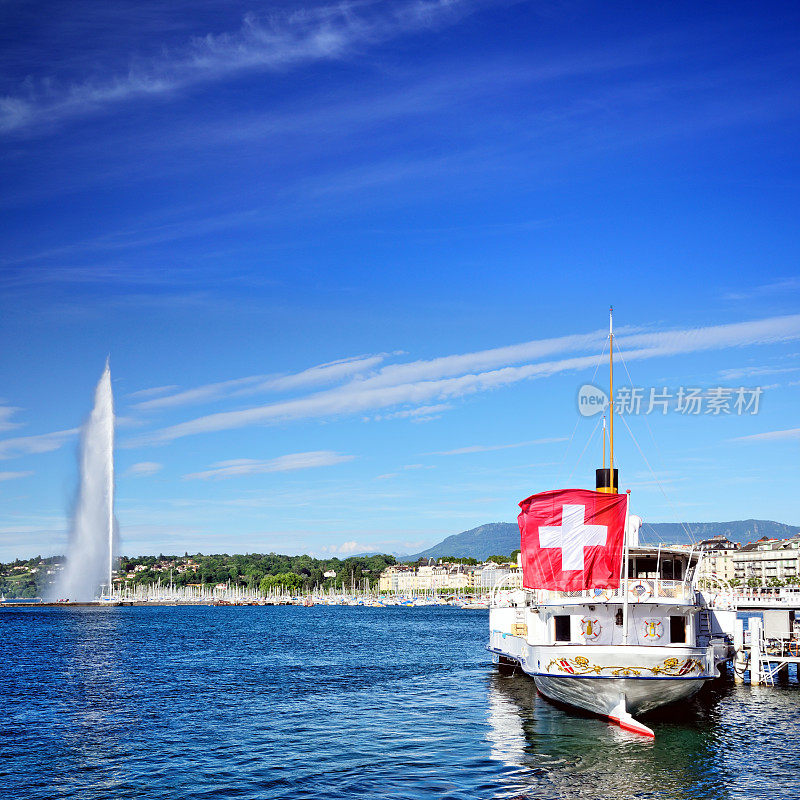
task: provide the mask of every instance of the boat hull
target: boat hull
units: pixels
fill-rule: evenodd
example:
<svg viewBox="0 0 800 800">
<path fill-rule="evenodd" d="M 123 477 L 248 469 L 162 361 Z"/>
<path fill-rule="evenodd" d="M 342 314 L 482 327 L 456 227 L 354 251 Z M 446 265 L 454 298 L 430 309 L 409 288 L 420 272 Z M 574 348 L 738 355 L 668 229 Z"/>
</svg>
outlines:
<svg viewBox="0 0 800 800">
<path fill-rule="evenodd" d="M 654 679 L 620 678 L 616 679 L 539 676 L 533 676 L 537 689 L 548 699 L 611 718 L 615 717 L 621 701 L 624 701 L 624 708 L 630 715 L 639 715 L 669 704 L 688 699 L 700 689 L 706 681 L 695 679 Z"/>
<path fill-rule="evenodd" d="M 496 663 L 516 662 L 535 682 L 538 690 L 546 697 L 556 702 L 615 719 L 621 715 L 644 714 L 660 707 L 688 699 L 718 675 L 713 648 L 683 647 L 591 646 L 531 646 L 520 637 L 503 635 L 494 638 L 489 646 Z"/>
</svg>

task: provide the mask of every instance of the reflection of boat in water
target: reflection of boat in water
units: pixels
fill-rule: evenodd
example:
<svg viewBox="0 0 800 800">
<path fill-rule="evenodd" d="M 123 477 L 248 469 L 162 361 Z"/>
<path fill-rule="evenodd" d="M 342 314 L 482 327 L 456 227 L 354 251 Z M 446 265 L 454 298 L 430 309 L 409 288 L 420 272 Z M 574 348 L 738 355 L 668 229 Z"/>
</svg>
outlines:
<svg viewBox="0 0 800 800">
<path fill-rule="evenodd" d="M 557 706 L 538 695 L 534 681 L 518 672 L 513 677 L 496 670 L 488 684 L 486 738 L 491 759 L 504 765 L 505 784 L 503 790 L 510 796 L 519 795 L 526 798 L 555 797 L 565 800 L 600 798 L 607 800 L 627 800 L 639 796 L 655 796 L 667 798 L 708 797 L 724 800 L 729 795 L 719 778 L 728 757 L 719 742 L 726 736 L 719 728 L 720 703 L 729 703 L 730 686 L 726 687 L 727 694 L 718 696 L 716 690 L 704 691 L 700 698 L 672 707 L 664 714 L 665 726 L 659 733 L 659 747 L 653 748 L 650 739 L 631 735 L 617 728 L 608 729 L 595 715 L 578 711 L 585 719 L 562 713 Z M 609 740 L 621 746 L 609 746 Z"/>
<path fill-rule="evenodd" d="M 524 589 L 503 593 L 499 583 L 491 599 L 489 648 L 496 664 L 517 665 L 534 679 L 538 691 L 551 700 L 605 716 L 630 730 L 653 737 L 653 731 L 633 717 L 690 697 L 707 682 L 719 676 L 718 665 L 729 657 L 729 641 L 720 633 L 720 615 L 726 615 L 724 629 L 732 629 L 733 613 L 709 609 L 693 584 L 700 553 L 639 545 L 640 518 L 628 515 L 629 496 L 617 493 L 618 472 L 613 465 L 613 401 L 611 405 L 611 468 L 605 467 L 597 470 L 596 490 L 555 490 L 534 495 L 520 503 L 521 556 Z"/>
</svg>

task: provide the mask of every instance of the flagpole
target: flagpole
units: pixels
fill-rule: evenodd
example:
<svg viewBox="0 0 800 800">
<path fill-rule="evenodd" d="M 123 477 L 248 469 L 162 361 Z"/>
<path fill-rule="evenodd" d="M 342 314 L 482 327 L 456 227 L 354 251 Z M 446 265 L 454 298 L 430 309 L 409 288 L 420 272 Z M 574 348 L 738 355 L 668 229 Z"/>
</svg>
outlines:
<svg viewBox="0 0 800 800">
<path fill-rule="evenodd" d="M 625 524 L 624 528 L 623 567 L 624 576 L 623 589 L 624 593 L 623 598 L 623 644 L 628 645 L 628 589 L 629 567 L 629 554 L 628 531 L 629 512 L 630 490 L 626 490 L 626 501 Z"/>
<path fill-rule="evenodd" d="M 610 477 L 611 493 L 616 495 L 619 487 L 615 485 L 614 474 L 614 406 L 613 383 L 613 305 L 609 312 L 609 384 L 610 438 Z"/>
<path fill-rule="evenodd" d="M 603 468 L 605 471 L 606 465 L 606 416 L 604 413 L 603 418 Z"/>
</svg>

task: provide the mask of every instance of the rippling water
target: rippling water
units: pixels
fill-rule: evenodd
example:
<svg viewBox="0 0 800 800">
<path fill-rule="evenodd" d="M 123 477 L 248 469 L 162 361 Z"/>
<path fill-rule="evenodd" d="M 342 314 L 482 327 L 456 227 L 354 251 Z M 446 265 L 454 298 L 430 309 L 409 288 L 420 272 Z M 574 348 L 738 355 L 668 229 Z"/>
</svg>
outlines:
<svg viewBox="0 0 800 800">
<path fill-rule="evenodd" d="M 689 705 L 649 718 L 656 741 L 629 734 L 601 720 L 558 710 L 537 696 L 532 681 L 524 676 L 502 677 L 493 670 L 486 649 L 488 613 L 444 608 L 191 608 L 32 609 L 0 611 L 0 692 L 4 709 L 0 739 L 0 797 L 5 798 L 389 798 L 650 798 L 800 798 L 800 760 L 797 756 L 800 691 L 793 676 L 788 686 L 754 688 L 725 685 L 705 691 Z"/>
</svg>

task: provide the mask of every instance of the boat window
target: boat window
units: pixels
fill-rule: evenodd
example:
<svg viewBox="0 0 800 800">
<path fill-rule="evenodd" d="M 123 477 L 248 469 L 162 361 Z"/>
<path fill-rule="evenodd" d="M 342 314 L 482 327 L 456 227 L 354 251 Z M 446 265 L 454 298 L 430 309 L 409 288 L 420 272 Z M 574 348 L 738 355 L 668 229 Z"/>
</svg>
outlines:
<svg viewBox="0 0 800 800">
<path fill-rule="evenodd" d="M 567 615 L 554 616 L 555 624 L 555 641 L 571 641 L 570 620 L 570 616 Z"/>
<path fill-rule="evenodd" d="M 670 616 L 670 639 L 671 643 L 686 643 L 686 629 L 685 618 L 682 616 Z"/>
<path fill-rule="evenodd" d="M 642 557 L 638 557 L 635 562 L 635 568 L 634 577 L 639 578 L 656 578 L 657 558 Z"/>
</svg>

